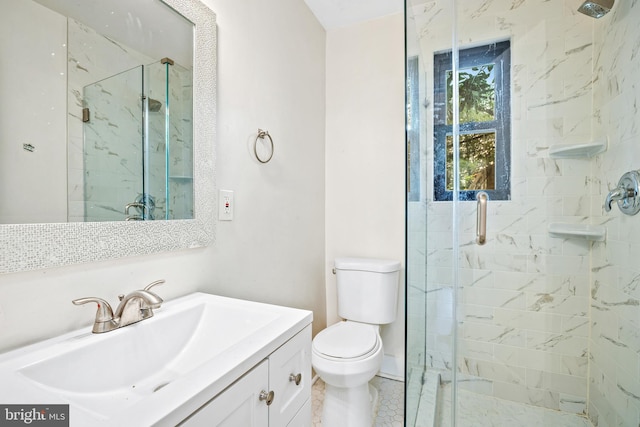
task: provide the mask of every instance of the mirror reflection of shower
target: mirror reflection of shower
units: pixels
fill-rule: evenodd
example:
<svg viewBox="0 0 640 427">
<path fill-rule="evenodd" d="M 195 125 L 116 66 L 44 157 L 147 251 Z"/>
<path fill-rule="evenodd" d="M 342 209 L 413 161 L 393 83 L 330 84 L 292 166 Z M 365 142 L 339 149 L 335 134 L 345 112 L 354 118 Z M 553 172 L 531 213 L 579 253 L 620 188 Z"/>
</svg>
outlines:
<svg viewBox="0 0 640 427">
<path fill-rule="evenodd" d="M 193 194 L 192 85 L 191 72 L 168 57 L 150 64 L 139 66 L 85 86 L 82 94 L 83 148 L 84 221 L 124 220 L 185 219 L 193 218 Z M 153 199 L 153 206 L 147 204 Z"/>
</svg>

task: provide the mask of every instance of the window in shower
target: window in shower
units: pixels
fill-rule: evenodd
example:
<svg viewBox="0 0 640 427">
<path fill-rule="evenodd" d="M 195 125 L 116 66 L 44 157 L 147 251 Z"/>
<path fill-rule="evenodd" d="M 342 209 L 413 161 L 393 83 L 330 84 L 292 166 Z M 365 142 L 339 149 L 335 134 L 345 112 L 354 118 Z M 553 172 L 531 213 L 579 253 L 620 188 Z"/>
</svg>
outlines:
<svg viewBox="0 0 640 427">
<path fill-rule="evenodd" d="M 486 191 L 493 200 L 510 200 L 510 41 L 504 41 L 458 51 L 459 131 L 459 176 L 460 200 L 475 200 L 477 191 Z M 450 51 L 434 55 L 434 200 L 439 201 L 453 200 L 453 131 L 454 119 L 452 55 Z"/>
</svg>

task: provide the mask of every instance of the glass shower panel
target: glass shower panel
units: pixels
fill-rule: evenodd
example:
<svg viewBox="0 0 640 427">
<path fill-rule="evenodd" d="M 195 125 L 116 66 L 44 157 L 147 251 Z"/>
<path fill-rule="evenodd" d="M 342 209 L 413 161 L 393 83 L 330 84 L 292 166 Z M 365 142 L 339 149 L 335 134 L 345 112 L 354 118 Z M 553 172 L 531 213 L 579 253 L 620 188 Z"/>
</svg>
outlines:
<svg viewBox="0 0 640 427">
<path fill-rule="evenodd" d="M 144 144 L 145 161 L 144 176 L 144 196 L 147 206 L 149 206 L 148 219 L 167 219 L 167 198 L 168 194 L 167 177 L 167 157 L 168 153 L 167 138 L 167 133 L 169 109 L 167 102 L 167 70 L 170 65 L 166 63 L 156 62 L 145 67 L 145 130 L 146 136 Z"/>
<path fill-rule="evenodd" d="M 406 398 L 405 418 L 407 426 L 414 426 L 417 418 L 425 375 L 426 357 L 426 221 L 425 207 L 420 203 L 420 187 L 425 185 L 420 174 L 420 138 L 422 133 L 420 116 L 420 70 L 418 55 L 407 58 L 406 94 L 407 150 L 407 267 L 407 289 L 406 320 L 407 334 L 405 394 Z"/>
<path fill-rule="evenodd" d="M 168 69 L 169 97 L 170 113 L 168 134 L 170 150 L 168 160 L 169 212 L 169 219 L 194 219 L 193 181 L 193 113 L 192 71 L 176 63 Z"/>
<path fill-rule="evenodd" d="M 125 219 L 125 206 L 132 201 L 132 194 L 141 194 L 143 187 L 142 175 L 143 167 L 143 154 L 140 148 L 143 138 L 142 118 L 143 114 L 141 95 L 142 91 L 142 65 L 87 86 L 83 87 L 83 120 L 84 148 L 83 152 L 84 174 L 83 179 L 85 207 L 85 221 L 108 221 Z"/>
<path fill-rule="evenodd" d="M 459 52 L 480 46 L 490 47 L 509 40 L 509 47 L 496 60 L 491 72 L 502 71 L 507 89 L 495 92 L 495 115 L 504 115 L 506 128 L 492 134 L 496 141 L 496 158 L 510 149 L 507 168 L 496 172 L 495 180 L 510 183 L 509 196 L 501 200 L 490 196 L 488 204 L 487 243 L 481 246 L 476 243 L 477 201 L 458 201 L 456 219 L 457 260 L 456 330 L 454 390 L 447 392 L 455 401 L 455 426 L 478 426 L 478 419 L 486 419 L 487 425 L 584 425 L 578 416 L 587 410 L 589 299 L 589 242 L 585 240 L 565 241 L 548 236 L 547 228 L 551 222 L 578 223 L 590 216 L 589 192 L 584 187 L 590 180 L 590 162 L 577 160 L 559 161 L 548 156 L 548 147 L 554 144 L 576 143 L 591 140 L 592 98 L 592 20 L 578 13 L 566 2 L 513 2 L 509 0 L 493 1 L 489 7 L 474 0 L 457 0 L 455 48 Z M 483 96 L 478 86 L 473 94 L 459 92 L 460 129 L 469 104 L 481 105 Z M 461 132 L 458 145 L 468 144 L 468 136 Z M 464 183 L 465 168 L 461 166 L 459 180 Z M 565 416 L 560 424 L 558 410 L 563 411 Z M 466 67 L 461 61 L 458 67 L 462 73 Z M 508 53 L 511 62 L 502 61 Z M 499 173 L 509 173 L 505 180 Z"/>
<path fill-rule="evenodd" d="M 449 1 L 407 0 L 405 4 L 407 73 L 406 85 L 407 95 L 407 297 L 406 311 L 407 322 L 405 395 L 406 399 L 405 418 L 407 426 L 426 426 L 439 425 L 439 419 L 451 419 L 451 405 L 438 407 L 438 402 L 442 400 L 441 383 L 450 384 L 452 376 L 454 333 L 453 313 L 454 305 L 453 232 L 452 228 L 453 206 L 451 202 L 438 202 L 434 200 L 434 174 L 438 173 L 434 164 L 434 115 L 439 106 L 434 104 L 434 55 L 444 51 L 450 51 L 452 42 L 453 4 Z"/>
<path fill-rule="evenodd" d="M 145 195 L 148 205 L 153 207 L 150 219 L 193 219 L 193 179 L 192 80 L 190 71 L 168 59 L 146 66 L 146 91 L 147 111 L 145 125 L 148 137 L 145 142 Z"/>
</svg>

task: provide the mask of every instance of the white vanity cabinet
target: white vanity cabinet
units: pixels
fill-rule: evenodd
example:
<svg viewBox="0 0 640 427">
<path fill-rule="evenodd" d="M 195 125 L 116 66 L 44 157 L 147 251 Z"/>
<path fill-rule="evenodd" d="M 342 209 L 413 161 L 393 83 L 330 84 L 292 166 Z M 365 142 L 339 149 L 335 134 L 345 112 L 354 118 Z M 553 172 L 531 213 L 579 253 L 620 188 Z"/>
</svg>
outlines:
<svg viewBox="0 0 640 427">
<path fill-rule="evenodd" d="M 189 427 L 219 426 L 232 427 L 311 427 L 311 326 L 309 325 L 289 340 L 257 365 L 243 375 L 232 384 L 185 420 L 179 425 Z"/>
<path fill-rule="evenodd" d="M 70 427 L 129 427 L 219 426 L 246 427 L 250 426 L 305 427 L 310 426 L 311 364 L 311 326 L 314 314 L 310 311 L 201 293 L 193 293 L 167 302 L 150 318 L 105 334 L 91 334 L 84 328 L 0 355 L 0 401 L 4 404 L 22 404 L 35 401 L 70 405 Z M 126 357 L 119 357 L 122 348 L 133 349 Z M 274 396 L 267 405 L 270 392 Z"/>
</svg>

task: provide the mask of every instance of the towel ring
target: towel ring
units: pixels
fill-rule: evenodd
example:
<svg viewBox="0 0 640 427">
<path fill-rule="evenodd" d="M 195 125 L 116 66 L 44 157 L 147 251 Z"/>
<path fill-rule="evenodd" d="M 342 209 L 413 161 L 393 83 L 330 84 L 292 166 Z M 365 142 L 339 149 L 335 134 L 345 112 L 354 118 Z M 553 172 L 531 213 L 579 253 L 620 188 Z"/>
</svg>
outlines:
<svg viewBox="0 0 640 427">
<path fill-rule="evenodd" d="M 273 156 L 274 150 L 274 146 L 272 138 L 269 134 L 269 132 L 258 128 L 258 133 L 254 142 L 254 153 L 258 161 L 262 163 L 266 163 L 270 161 Z M 268 137 L 270 144 L 271 148 L 269 157 L 265 159 L 261 158 L 258 152 L 257 147 L 258 139 L 264 139 L 265 136 Z"/>
</svg>

